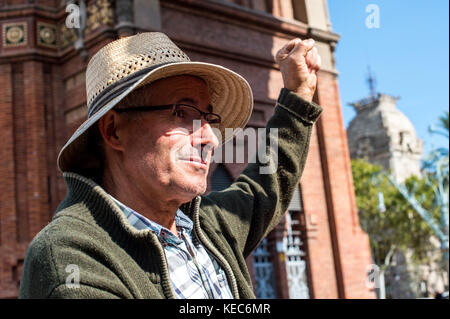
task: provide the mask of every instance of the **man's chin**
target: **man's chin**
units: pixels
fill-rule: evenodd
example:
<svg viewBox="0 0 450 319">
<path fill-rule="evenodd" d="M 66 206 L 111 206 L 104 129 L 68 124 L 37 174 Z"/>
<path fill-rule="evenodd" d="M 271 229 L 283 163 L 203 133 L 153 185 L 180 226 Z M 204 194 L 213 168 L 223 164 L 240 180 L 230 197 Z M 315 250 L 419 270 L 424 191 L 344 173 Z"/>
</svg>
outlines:
<svg viewBox="0 0 450 319">
<path fill-rule="evenodd" d="M 180 202 L 185 203 L 192 201 L 195 198 L 200 195 L 204 194 L 206 190 L 206 187 L 202 189 L 195 187 L 195 188 L 190 185 L 183 185 L 183 187 L 179 190 L 178 194 Z"/>
<path fill-rule="evenodd" d="M 190 190 L 193 197 L 204 194 L 206 190 L 206 182 L 204 183 L 200 183 L 194 184 L 196 185 L 191 184 Z"/>
<path fill-rule="evenodd" d="M 188 162 L 177 163 L 178 172 L 178 185 L 183 189 L 184 193 L 192 194 L 192 198 L 205 192 L 207 187 L 207 177 L 209 165 L 199 165 Z"/>
<path fill-rule="evenodd" d="M 180 192 L 184 193 L 187 197 L 194 198 L 199 195 L 204 194 L 207 188 L 206 178 L 204 177 L 200 178 L 197 176 L 190 176 L 189 174 L 185 174 L 187 175 L 183 176 L 183 181 L 182 181 L 178 184 L 179 186 Z"/>
</svg>

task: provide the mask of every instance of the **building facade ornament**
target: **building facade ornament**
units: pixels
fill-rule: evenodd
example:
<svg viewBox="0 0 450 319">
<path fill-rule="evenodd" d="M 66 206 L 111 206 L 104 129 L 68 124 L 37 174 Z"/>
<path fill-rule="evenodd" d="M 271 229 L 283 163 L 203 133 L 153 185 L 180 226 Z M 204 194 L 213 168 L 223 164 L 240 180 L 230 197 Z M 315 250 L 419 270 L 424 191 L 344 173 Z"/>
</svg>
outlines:
<svg viewBox="0 0 450 319">
<path fill-rule="evenodd" d="M 397 181 L 401 182 L 412 175 L 421 176 L 420 168 L 420 164 L 423 154 L 423 141 L 418 138 L 414 127 L 410 121 L 396 106 L 398 97 L 377 93 L 379 94 L 373 96 L 350 104 L 354 108 L 357 113 L 356 117 L 351 121 L 347 129 L 347 133 L 351 158 L 365 158 L 370 162 L 382 165 L 385 170 L 391 170 L 391 173 Z"/>
<path fill-rule="evenodd" d="M 3 42 L 3 47 L 13 47 L 26 46 L 28 42 L 27 39 L 27 22 L 23 21 L 24 22 L 17 22 L 7 23 L 3 24 L 3 30 L 2 34 Z"/>
</svg>

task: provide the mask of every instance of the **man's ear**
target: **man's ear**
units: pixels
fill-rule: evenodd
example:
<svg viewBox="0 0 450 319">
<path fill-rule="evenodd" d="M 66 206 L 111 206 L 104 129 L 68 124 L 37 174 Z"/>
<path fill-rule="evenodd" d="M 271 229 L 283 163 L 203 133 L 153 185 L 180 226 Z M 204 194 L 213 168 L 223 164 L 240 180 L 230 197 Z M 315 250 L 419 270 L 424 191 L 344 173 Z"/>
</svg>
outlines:
<svg viewBox="0 0 450 319">
<path fill-rule="evenodd" d="M 98 126 L 99 131 L 105 143 L 115 150 L 120 151 L 124 151 L 124 136 L 123 131 L 124 122 L 118 113 L 113 110 L 109 110 L 104 116 L 99 119 Z"/>
</svg>

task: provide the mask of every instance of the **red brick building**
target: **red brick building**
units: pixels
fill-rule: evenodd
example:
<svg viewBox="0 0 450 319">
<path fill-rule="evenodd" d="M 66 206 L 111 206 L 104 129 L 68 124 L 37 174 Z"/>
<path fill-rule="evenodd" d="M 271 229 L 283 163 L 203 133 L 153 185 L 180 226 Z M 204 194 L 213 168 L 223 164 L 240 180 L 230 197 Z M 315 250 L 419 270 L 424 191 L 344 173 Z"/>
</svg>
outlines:
<svg viewBox="0 0 450 319">
<path fill-rule="evenodd" d="M 255 107 L 249 127 L 263 127 L 273 111 L 274 104 L 282 85 L 281 75 L 273 61 L 274 53 L 292 37 L 315 38 L 324 66 L 318 75 L 319 81 L 315 101 L 325 109 L 314 130 L 307 164 L 287 222 L 270 234 L 263 253 L 247 259 L 256 286 L 261 290 L 261 275 L 256 269 L 262 265 L 273 270 L 273 297 L 292 298 L 292 279 L 288 268 L 291 259 L 285 245 L 292 234 L 302 240 L 296 244 L 304 253 L 296 259 L 304 266 L 306 296 L 312 298 L 374 298 L 374 291 L 366 287 L 366 268 L 371 262 L 368 238 L 359 225 L 352 180 L 345 128 L 343 124 L 333 52 L 339 37 L 331 31 L 325 0 L 94 0 L 86 1 L 86 17 L 79 30 L 66 27 L 66 0 L 0 0 L 0 142 L 0 298 L 16 298 L 25 253 L 30 241 L 50 220 L 55 209 L 65 194 L 65 185 L 56 165 L 57 154 L 70 135 L 86 117 L 85 70 L 88 60 L 99 48 L 118 37 L 144 31 L 163 31 L 194 60 L 221 64 L 241 74 L 248 80 L 254 91 Z M 210 178 L 211 187 L 221 187 L 237 176 L 245 164 L 223 164 L 212 166 Z"/>
</svg>

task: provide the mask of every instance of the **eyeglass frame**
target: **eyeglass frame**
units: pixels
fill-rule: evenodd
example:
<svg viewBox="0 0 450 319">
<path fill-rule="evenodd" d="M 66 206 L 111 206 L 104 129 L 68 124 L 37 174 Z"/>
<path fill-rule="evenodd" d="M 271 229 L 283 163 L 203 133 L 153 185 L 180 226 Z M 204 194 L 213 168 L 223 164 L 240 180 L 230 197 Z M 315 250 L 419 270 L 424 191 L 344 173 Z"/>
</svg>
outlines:
<svg viewBox="0 0 450 319">
<path fill-rule="evenodd" d="M 204 118 L 206 122 L 207 122 L 211 125 L 218 124 L 220 124 L 222 120 L 220 115 L 216 113 L 210 112 L 204 112 L 200 110 L 196 107 L 188 104 L 180 103 L 174 103 L 172 104 L 161 105 L 151 106 L 138 106 L 126 108 L 114 108 L 113 110 L 119 113 L 138 111 L 145 111 L 143 112 L 162 110 L 167 110 L 172 108 L 176 111 L 176 106 L 184 106 L 192 108 L 199 112 L 200 116 Z M 209 115 L 211 114 L 216 117 L 217 117 L 218 122 L 215 122 L 211 123 L 211 122 L 207 120 L 207 116 Z M 212 108 L 211 104 L 208 108 Z"/>
</svg>

